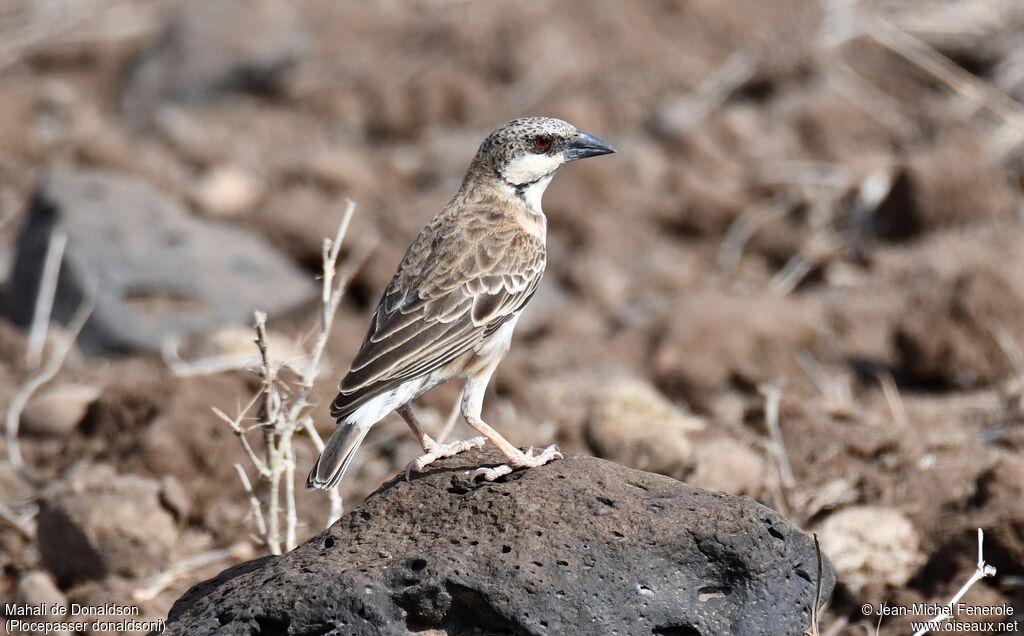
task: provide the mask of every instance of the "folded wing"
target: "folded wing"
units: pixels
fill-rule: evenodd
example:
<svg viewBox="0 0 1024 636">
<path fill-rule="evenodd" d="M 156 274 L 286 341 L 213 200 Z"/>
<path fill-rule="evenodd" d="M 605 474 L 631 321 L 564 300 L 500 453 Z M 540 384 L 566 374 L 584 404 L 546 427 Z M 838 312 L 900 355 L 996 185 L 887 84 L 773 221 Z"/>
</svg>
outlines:
<svg viewBox="0 0 1024 636">
<path fill-rule="evenodd" d="M 442 217 L 424 229 L 406 253 L 398 270 L 377 306 L 367 336 L 342 382 L 331 410 L 332 417 L 342 419 L 370 399 L 405 382 L 427 374 L 464 354 L 518 313 L 536 290 L 544 270 L 545 250 L 543 242 L 514 223 L 504 222 L 500 216 L 478 211 L 463 214 L 446 225 Z"/>
</svg>

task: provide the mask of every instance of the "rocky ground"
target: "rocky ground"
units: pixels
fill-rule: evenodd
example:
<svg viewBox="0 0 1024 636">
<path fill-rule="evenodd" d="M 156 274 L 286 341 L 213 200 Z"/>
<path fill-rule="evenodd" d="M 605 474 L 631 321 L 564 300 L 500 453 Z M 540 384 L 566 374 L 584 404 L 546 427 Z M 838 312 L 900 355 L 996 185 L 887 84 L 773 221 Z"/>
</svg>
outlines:
<svg viewBox="0 0 1024 636">
<path fill-rule="evenodd" d="M 566 169 L 548 190 L 549 270 L 486 401 L 488 421 L 518 444 L 551 444 L 728 493 L 750 495 L 819 537 L 839 580 L 822 631 L 861 634 L 861 604 L 947 600 L 975 570 L 977 527 L 986 529 L 986 557 L 1000 572 L 969 591 L 968 602 L 1024 608 L 1024 353 L 1024 228 L 1020 207 L 1024 176 L 1024 61 L 1019 40 L 1024 11 L 1014 0 L 816 2 L 788 0 L 686 0 L 644 3 L 391 1 L 372 4 L 346 2 L 103 0 L 89 3 L 9 2 L 0 11 L 0 305 L 0 405 L 8 406 L 40 366 L 26 354 L 37 286 L 55 235 L 68 237 L 53 316 L 66 325 L 83 298 L 95 297 L 95 314 L 57 376 L 33 394 L 21 415 L 20 450 L 35 482 L 0 464 L 0 594 L 7 600 L 136 603 L 145 616 L 162 617 L 189 586 L 261 551 L 234 463 L 247 461 L 230 428 L 210 411 L 238 412 L 259 384 L 248 371 L 207 372 L 193 361 L 253 359 L 250 310 L 270 309 L 270 342 L 282 360 L 300 356 L 318 319 L 315 297 L 323 238 L 334 234 L 348 197 L 359 204 L 342 258 L 374 245 L 339 309 L 314 398 L 323 404 L 362 338 L 369 312 L 410 239 L 452 193 L 480 139 L 495 126 L 522 113 L 560 116 L 612 142 L 620 154 Z M 403 424 L 395 418 L 374 428 L 342 490 L 352 508 L 418 453 Z M 322 531 L 328 503 L 323 495 L 298 493 L 299 539 Z M 458 391 L 447 386 L 422 399 L 423 420 L 439 430 Z M 98 209 L 128 220 L 155 213 L 167 223 L 92 223 Z M 304 439 L 297 445 L 298 482 L 316 453 Z M 909 634 L 909 619 L 886 618 L 880 634 Z M 52 330 L 41 364 L 60 348 L 61 330 Z M 330 428 L 325 404 L 314 413 L 322 432 Z"/>
</svg>

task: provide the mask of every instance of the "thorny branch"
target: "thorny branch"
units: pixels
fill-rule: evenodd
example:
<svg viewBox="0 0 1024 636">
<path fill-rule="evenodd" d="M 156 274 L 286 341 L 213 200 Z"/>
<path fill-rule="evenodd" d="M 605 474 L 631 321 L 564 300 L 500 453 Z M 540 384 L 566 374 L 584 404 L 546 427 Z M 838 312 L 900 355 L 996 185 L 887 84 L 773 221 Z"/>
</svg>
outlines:
<svg viewBox="0 0 1024 636">
<path fill-rule="evenodd" d="M 375 238 L 364 242 L 340 269 L 338 265 L 342 244 L 355 210 L 355 204 L 349 200 L 334 238 L 325 239 L 322 252 L 321 298 L 316 341 L 303 361 L 286 363 L 276 360 L 270 348 L 265 313 L 255 312 L 255 342 L 258 352 L 256 371 L 261 380 L 260 390 L 234 419 L 214 408 L 215 413 L 231 427 L 262 480 L 262 498 L 253 487 L 241 465 L 235 465 L 250 503 L 260 539 L 272 554 L 280 554 L 282 550 L 281 516 L 285 519 L 283 549 L 290 550 L 296 546 L 297 516 L 295 502 L 295 463 L 294 434 L 301 429 L 306 431 L 319 451 L 324 445 L 312 422 L 310 397 L 320 372 L 321 362 L 337 309 L 352 277 L 375 246 Z M 258 404 L 255 428 L 262 431 L 264 438 L 263 458 L 258 455 L 247 438 L 247 431 L 242 422 L 248 412 Z M 341 497 L 336 488 L 329 491 L 330 509 L 327 526 L 340 517 L 342 510 Z M 286 366 L 294 370 L 298 377 L 292 385 L 278 373 Z"/>
</svg>

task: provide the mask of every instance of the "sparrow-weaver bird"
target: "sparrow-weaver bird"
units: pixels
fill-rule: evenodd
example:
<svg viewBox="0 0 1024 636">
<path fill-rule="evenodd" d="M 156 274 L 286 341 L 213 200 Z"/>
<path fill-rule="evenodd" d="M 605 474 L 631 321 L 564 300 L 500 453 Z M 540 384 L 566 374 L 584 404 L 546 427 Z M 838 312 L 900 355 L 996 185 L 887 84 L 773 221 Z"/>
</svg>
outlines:
<svg viewBox="0 0 1024 636">
<path fill-rule="evenodd" d="M 569 161 L 616 152 L 606 142 L 556 118 L 531 117 L 514 120 L 492 132 L 481 144 L 460 187 L 448 204 L 427 224 L 407 250 L 375 310 L 365 339 L 342 382 L 330 413 L 339 422 L 307 479 L 307 488 L 330 488 L 339 483 L 369 428 L 396 409 L 414 432 L 425 453 L 407 466 L 407 473 L 422 471 L 430 462 L 491 442 L 508 458 L 505 466 L 478 469 L 472 476 L 493 480 L 516 469 L 539 466 L 562 456 L 554 444 L 537 454 L 520 451 L 481 419 L 483 397 L 491 376 L 508 349 L 517 319 L 537 288 L 546 265 L 546 218 L 541 208 L 541 197 L 556 171 Z M 461 399 L 461 415 L 484 437 L 438 445 L 419 425 L 411 407 L 412 399 L 453 377 L 466 379 Z"/>
</svg>

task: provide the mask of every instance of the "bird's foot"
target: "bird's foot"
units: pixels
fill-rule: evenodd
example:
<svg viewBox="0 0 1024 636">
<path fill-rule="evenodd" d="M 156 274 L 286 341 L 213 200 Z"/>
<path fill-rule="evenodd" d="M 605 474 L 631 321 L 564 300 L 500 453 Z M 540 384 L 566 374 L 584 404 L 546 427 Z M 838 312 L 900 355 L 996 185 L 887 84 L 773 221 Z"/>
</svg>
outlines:
<svg viewBox="0 0 1024 636">
<path fill-rule="evenodd" d="M 551 445 L 535 456 L 532 447 L 525 453 L 521 453 L 518 457 L 510 458 L 509 463 L 492 468 L 480 467 L 470 475 L 471 482 L 480 479 L 487 481 L 492 481 L 509 474 L 515 470 L 531 468 L 544 465 L 556 459 L 561 459 L 563 456 L 556 445 Z"/>
<path fill-rule="evenodd" d="M 484 446 L 486 442 L 485 437 L 476 437 L 469 439 L 443 444 L 437 444 L 431 441 L 426 453 L 409 463 L 406 468 L 405 475 L 407 482 L 413 472 L 421 472 L 430 464 L 440 459 L 447 458 L 466 451 Z"/>
</svg>

